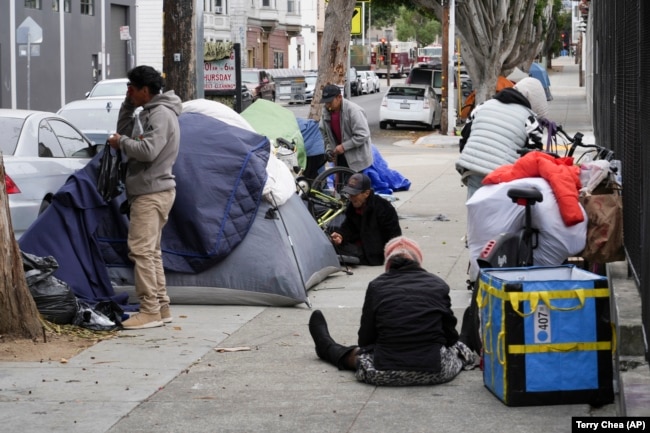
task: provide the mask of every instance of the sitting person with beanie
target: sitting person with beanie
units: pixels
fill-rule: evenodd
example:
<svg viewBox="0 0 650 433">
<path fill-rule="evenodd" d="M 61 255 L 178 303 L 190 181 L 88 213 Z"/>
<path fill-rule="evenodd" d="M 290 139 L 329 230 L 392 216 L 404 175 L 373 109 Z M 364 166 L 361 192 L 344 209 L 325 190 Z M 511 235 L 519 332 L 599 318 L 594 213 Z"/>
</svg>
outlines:
<svg viewBox="0 0 650 433">
<path fill-rule="evenodd" d="M 358 346 L 344 346 L 336 343 L 329 334 L 327 323 L 321 311 L 316 309 L 312 314 L 309 323 L 310 333 L 315 343 L 317 356 L 342 370 L 354 370 L 357 380 L 374 385 L 399 386 L 440 384 L 453 380 L 463 368 L 470 369 L 476 365 L 476 355 L 460 341 L 456 327 L 457 321 L 452 311 L 448 285 L 439 277 L 428 272 L 421 267 L 422 253 L 416 242 L 408 238 L 400 236 L 389 241 L 385 248 L 385 272 L 369 283 L 366 293 L 358 336 Z"/>
<path fill-rule="evenodd" d="M 358 258 L 361 265 L 379 266 L 384 262 L 384 247 L 389 240 L 402 234 L 396 210 L 393 205 L 379 195 L 374 194 L 369 176 L 361 173 L 354 173 L 340 192 L 347 195 L 349 202 L 344 214 L 345 218 L 340 227 L 333 229 L 330 237 L 338 253 Z"/>
</svg>

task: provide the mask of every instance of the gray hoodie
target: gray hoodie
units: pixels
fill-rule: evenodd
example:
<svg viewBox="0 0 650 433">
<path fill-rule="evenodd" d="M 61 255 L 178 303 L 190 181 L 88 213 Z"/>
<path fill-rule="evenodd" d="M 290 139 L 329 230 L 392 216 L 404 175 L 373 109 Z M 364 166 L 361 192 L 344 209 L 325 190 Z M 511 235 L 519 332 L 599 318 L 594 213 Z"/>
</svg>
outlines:
<svg viewBox="0 0 650 433">
<path fill-rule="evenodd" d="M 172 90 L 161 94 L 155 95 L 143 108 L 139 115 L 134 116 L 135 107 L 126 98 L 122 105 L 118 118 L 117 131 L 121 136 L 120 141 L 120 148 L 128 158 L 125 185 L 128 198 L 131 202 L 135 196 L 164 191 L 174 188 L 176 184 L 172 172 L 172 167 L 178 155 L 180 139 L 180 131 L 178 117 L 182 111 L 182 101 Z"/>
</svg>

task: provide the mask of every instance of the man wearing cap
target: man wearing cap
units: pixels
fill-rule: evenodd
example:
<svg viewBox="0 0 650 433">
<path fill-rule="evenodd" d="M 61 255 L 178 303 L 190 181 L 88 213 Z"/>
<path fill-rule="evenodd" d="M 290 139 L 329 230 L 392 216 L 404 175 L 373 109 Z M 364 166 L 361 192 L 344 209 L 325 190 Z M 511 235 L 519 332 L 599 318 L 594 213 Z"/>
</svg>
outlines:
<svg viewBox="0 0 650 433">
<path fill-rule="evenodd" d="M 451 381 L 464 369 L 472 369 L 479 359 L 459 338 L 456 328 L 457 320 L 452 310 L 449 285 L 439 277 L 422 268 L 422 251 L 414 240 L 401 236 L 388 241 L 385 248 L 385 272 L 370 282 L 366 291 L 358 333 L 358 346 L 346 346 L 339 344 L 331 337 L 325 318 L 320 310 L 314 310 L 309 321 L 309 330 L 314 342 L 317 356 L 342 370 L 353 370 L 358 381 L 378 386 L 402 386 L 439 384 Z"/>
<path fill-rule="evenodd" d="M 345 218 L 341 226 L 333 231 L 330 236 L 333 243 L 341 254 L 359 257 L 360 264 L 373 266 L 382 264 L 384 260 L 384 247 L 389 240 L 402 234 L 396 210 L 393 205 L 383 198 L 375 194 L 371 187 L 371 182 L 367 174 L 357 173 L 351 176 L 341 192 L 348 195 L 349 202 L 345 211 Z"/>
<path fill-rule="evenodd" d="M 324 105 L 319 126 L 325 143 L 326 154 L 331 155 L 336 165 L 349 167 L 356 172 L 360 172 L 373 164 L 370 133 L 365 111 L 360 106 L 343 98 L 339 86 L 328 84 L 323 89 L 320 103 Z"/>
</svg>

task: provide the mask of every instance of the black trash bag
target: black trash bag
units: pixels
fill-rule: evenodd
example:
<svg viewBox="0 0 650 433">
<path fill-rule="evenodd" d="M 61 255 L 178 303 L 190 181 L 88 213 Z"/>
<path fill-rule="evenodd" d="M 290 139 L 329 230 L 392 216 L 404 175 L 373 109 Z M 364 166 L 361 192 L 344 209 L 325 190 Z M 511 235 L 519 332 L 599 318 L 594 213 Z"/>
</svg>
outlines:
<svg viewBox="0 0 650 433">
<path fill-rule="evenodd" d="M 121 150 L 112 150 L 108 142 L 104 148 L 100 161 L 100 166 L 98 175 L 97 188 L 98 192 L 106 202 L 110 202 L 114 198 L 120 195 L 125 190 L 125 186 L 124 182 L 126 173 L 126 168 L 125 164 L 122 160 Z"/>
<path fill-rule="evenodd" d="M 78 300 L 77 303 L 77 312 L 73 321 L 74 325 L 96 331 L 110 331 L 122 328 L 121 327 L 121 322 L 116 322 L 110 318 L 98 309 L 97 306 L 93 307 L 84 301 Z"/>
<path fill-rule="evenodd" d="M 61 280 L 52 275 L 59 266 L 53 256 L 43 257 L 35 256 L 21 251 L 27 284 L 38 310 L 45 320 L 58 324 L 71 324 L 77 312 L 77 299 L 69 285 Z"/>
</svg>

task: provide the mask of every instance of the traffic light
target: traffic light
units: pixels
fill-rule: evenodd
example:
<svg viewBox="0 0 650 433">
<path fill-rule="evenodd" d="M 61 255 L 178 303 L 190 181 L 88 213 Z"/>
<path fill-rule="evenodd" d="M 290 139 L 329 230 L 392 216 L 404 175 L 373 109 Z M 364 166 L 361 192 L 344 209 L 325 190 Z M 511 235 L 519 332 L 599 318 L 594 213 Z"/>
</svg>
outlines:
<svg viewBox="0 0 650 433">
<path fill-rule="evenodd" d="M 385 56 L 381 55 L 380 58 L 380 64 L 384 65 L 385 63 Z"/>
<path fill-rule="evenodd" d="M 386 39 L 384 38 L 383 37 L 380 41 L 381 43 L 379 47 L 380 49 L 380 53 L 382 57 L 382 64 L 383 62 L 383 57 L 384 59 L 387 55 L 387 48 Z"/>
</svg>

